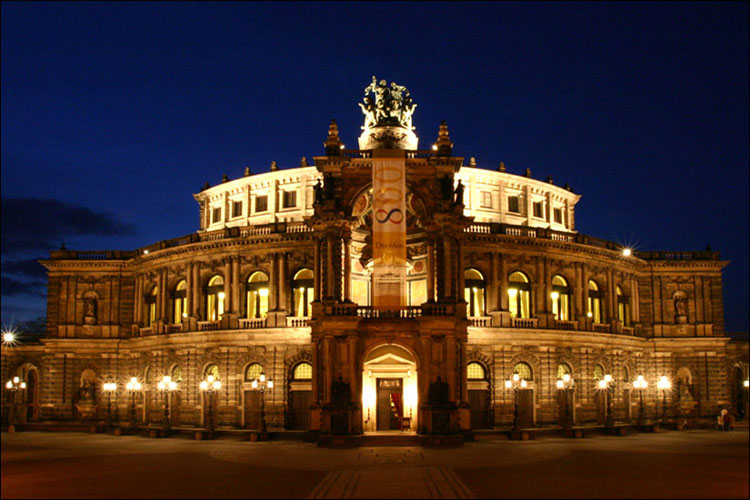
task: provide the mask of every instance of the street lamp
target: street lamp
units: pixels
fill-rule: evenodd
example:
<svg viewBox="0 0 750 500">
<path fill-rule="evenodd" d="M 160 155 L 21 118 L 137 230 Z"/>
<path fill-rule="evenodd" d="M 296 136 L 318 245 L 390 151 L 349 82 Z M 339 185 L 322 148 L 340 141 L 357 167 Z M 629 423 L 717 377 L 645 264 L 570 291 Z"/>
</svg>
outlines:
<svg viewBox="0 0 750 500">
<path fill-rule="evenodd" d="M 105 382 L 103 385 L 103 390 L 107 395 L 107 406 L 108 424 L 107 423 L 108 428 L 114 427 L 114 418 L 112 412 L 112 408 L 111 403 L 112 395 L 117 389 L 117 384 L 113 382 Z"/>
<path fill-rule="evenodd" d="M 136 410 L 135 405 L 135 394 L 141 390 L 141 383 L 137 379 L 137 377 L 132 377 L 126 385 L 126 390 L 130 393 L 131 397 L 131 401 L 129 414 L 130 420 L 130 427 L 135 428 L 137 424 Z"/>
<path fill-rule="evenodd" d="M 671 383 L 666 376 L 661 376 L 657 383 L 657 388 L 662 392 L 663 396 L 662 401 L 662 414 L 661 421 L 662 425 L 666 425 L 667 415 L 667 406 L 666 395 L 667 391 L 671 389 Z"/>
<path fill-rule="evenodd" d="M 172 392 L 177 389 L 177 383 L 172 380 L 170 376 L 164 375 L 157 385 L 157 389 L 163 393 L 163 407 L 162 426 L 165 432 L 165 433 L 170 430 L 171 426 L 169 410 L 169 398 Z"/>
<path fill-rule="evenodd" d="M 648 387 L 648 382 L 644 379 L 643 375 L 638 375 L 636 380 L 632 382 L 634 387 L 639 393 L 639 402 L 638 425 L 642 427 L 645 425 L 645 412 L 643 402 L 643 394 L 644 390 Z"/>
<path fill-rule="evenodd" d="M 605 374 L 603 378 L 599 380 L 598 385 L 599 389 L 606 391 L 606 411 L 605 428 L 611 429 L 614 425 L 614 416 L 612 412 L 611 402 L 612 398 L 612 394 L 614 391 L 615 382 L 613 380 L 611 374 Z"/>
<path fill-rule="evenodd" d="M 208 375 L 206 379 L 200 382 L 199 386 L 201 391 L 206 392 L 206 396 L 208 400 L 207 425 L 209 432 L 212 435 L 214 428 L 213 405 L 214 393 L 219 391 L 221 388 L 221 382 L 212 375 Z"/>
<path fill-rule="evenodd" d="M 557 389 L 562 391 L 565 399 L 565 411 L 562 424 L 563 432 L 566 435 L 572 431 L 572 420 L 569 407 L 570 403 L 571 395 L 574 389 L 575 382 L 569 373 L 565 373 L 562 378 L 557 379 L 556 385 Z"/>
<path fill-rule="evenodd" d="M 13 378 L 8 380 L 5 385 L 5 388 L 9 395 L 8 397 L 9 401 L 8 430 L 9 433 L 15 432 L 16 410 L 15 412 L 16 399 L 16 395 L 18 391 L 26 390 L 26 382 L 21 380 L 18 376 L 14 376 Z"/>
<path fill-rule="evenodd" d="M 267 379 L 263 371 L 258 378 L 252 380 L 251 384 L 252 390 L 260 390 L 260 415 L 259 432 L 261 435 L 266 433 L 266 428 L 264 410 L 264 394 L 266 389 L 272 390 L 274 386 L 273 380 L 269 378 Z"/>
<path fill-rule="evenodd" d="M 518 390 L 522 388 L 525 389 L 527 386 L 527 381 L 520 377 L 519 373 L 514 373 L 511 379 L 505 379 L 505 390 L 513 390 L 514 396 L 514 409 L 512 429 L 512 433 L 518 433 L 518 407 L 517 396 Z"/>
</svg>

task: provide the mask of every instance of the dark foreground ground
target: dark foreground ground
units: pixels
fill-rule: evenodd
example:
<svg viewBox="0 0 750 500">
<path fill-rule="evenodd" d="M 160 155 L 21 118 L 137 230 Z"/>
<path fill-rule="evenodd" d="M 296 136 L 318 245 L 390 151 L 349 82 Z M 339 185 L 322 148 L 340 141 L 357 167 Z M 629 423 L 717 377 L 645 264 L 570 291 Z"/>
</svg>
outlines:
<svg viewBox="0 0 750 500">
<path fill-rule="evenodd" d="M 728 432 L 697 431 L 593 437 L 579 440 L 549 438 L 532 441 L 484 441 L 469 443 L 459 449 L 428 449 L 413 447 L 391 447 L 344 449 L 320 449 L 311 444 L 293 441 L 245 442 L 227 440 L 199 441 L 69 433 L 2 433 L 1 498 L 749 498 L 749 457 L 748 430 Z"/>
</svg>

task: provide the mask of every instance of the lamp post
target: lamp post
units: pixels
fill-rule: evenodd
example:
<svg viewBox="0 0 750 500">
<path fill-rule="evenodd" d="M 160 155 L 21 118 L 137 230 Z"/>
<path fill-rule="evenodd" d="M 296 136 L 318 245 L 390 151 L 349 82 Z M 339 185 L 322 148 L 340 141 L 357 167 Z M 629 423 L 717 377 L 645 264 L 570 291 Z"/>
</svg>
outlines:
<svg viewBox="0 0 750 500">
<path fill-rule="evenodd" d="M 527 381 L 520 377 L 519 373 L 514 373 L 511 378 L 505 380 L 505 390 L 513 390 L 514 398 L 514 408 L 512 430 L 513 435 L 518 432 L 518 409 L 517 394 L 519 389 L 527 387 Z"/>
<path fill-rule="evenodd" d="M 269 378 L 266 378 L 265 373 L 261 373 L 258 378 L 252 380 L 251 385 L 252 389 L 260 391 L 260 413 L 259 434 L 266 434 L 266 428 L 264 410 L 264 394 L 267 389 L 272 390 L 274 386 L 273 380 Z"/>
<path fill-rule="evenodd" d="M 207 409 L 207 426 L 210 436 L 208 437 L 212 437 L 214 430 L 213 403 L 214 397 L 214 393 L 219 391 L 221 388 L 221 382 L 212 375 L 208 375 L 206 379 L 200 382 L 199 386 L 201 391 L 205 392 L 208 400 Z"/>
<path fill-rule="evenodd" d="M 644 379 L 643 375 L 638 375 L 636 380 L 632 382 L 634 387 L 639 393 L 639 402 L 638 425 L 641 427 L 645 425 L 645 413 L 643 401 L 643 394 L 644 390 L 648 387 L 648 382 Z"/>
<path fill-rule="evenodd" d="M 8 393 L 9 404 L 8 425 L 9 423 L 8 432 L 10 433 L 15 432 L 16 414 L 15 408 L 16 402 L 16 395 L 18 392 L 26 389 L 26 382 L 21 380 L 18 376 L 14 376 L 13 378 L 8 380 L 5 385 L 5 388 Z"/>
<path fill-rule="evenodd" d="M 662 401 L 662 409 L 661 422 L 662 426 L 666 425 L 667 417 L 667 404 L 666 395 L 667 391 L 671 389 L 671 383 L 666 376 L 661 376 L 657 383 L 657 388 L 661 391 L 663 396 Z"/>
<path fill-rule="evenodd" d="M 599 389 L 606 391 L 606 410 L 605 427 L 609 429 L 613 428 L 614 424 L 614 416 L 612 412 L 611 402 L 612 398 L 612 394 L 614 391 L 615 382 L 613 380 L 611 374 L 605 374 L 603 379 L 599 380 L 598 385 Z"/>
<path fill-rule="evenodd" d="M 112 412 L 112 407 L 111 403 L 112 395 L 117 389 L 117 384 L 113 382 L 105 382 L 103 385 L 103 390 L 107 395 L 107 412 L 108 420 L 107 427 L 111 429 L 114 425 L 114 420 Z"/>
<path fill-rule="evenodd" d="M 126 385 L 126 390 L 130 393 L 131 399 L 129 414 L 130 427 L 135 428 L 137 424 L 137 420 L 135 404 L 135 397 L 136 393 L 140 391 L 142 386 L 136 377 L 132 377 Z"/>
<path fill-rule="evenodd" d="M 571 395 L 574 389 L 575 382 L 569 373 L 565 373 L 562 378 L 558 379 L 556 385 L 557 389 L 563 391 L 565 403 L 564 414 L 562 425 L 563 433 L 566 435 L 570 434 L 572 430 L 572 419 L 569 406 L 570 404 Z"/>
<path fill-rule="evenodd" d="M 170 376 L 164 375 L 157 385 L 157 389 L 163 393 L 163 405 L 162 426 L 165 433 L 169 431 L 171 427 L 169 408 L 169 398 L 172 392 L 177 389 L 177 383 L 172 380 Z"/>
</svg>

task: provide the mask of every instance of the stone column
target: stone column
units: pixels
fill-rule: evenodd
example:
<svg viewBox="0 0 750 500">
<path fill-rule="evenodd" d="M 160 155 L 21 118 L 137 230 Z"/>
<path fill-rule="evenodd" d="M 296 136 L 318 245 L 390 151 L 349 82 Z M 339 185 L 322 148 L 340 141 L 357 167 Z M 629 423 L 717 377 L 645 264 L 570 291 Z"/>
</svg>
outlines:
<svg viewBox="0 0 750 500">
<path fill-rule="evenodd" d="M 193 315 L 193 286 L 194 288 L 193 279 L 193 269 L 194 265 L 192 262 L 187 264 L 186 279 L 186 289 L 185 312 L 188 317 Z"/>
<path fill-rule="evenodd" d="M 575 269 L 574 282 L 571 284 L 573 292 L 572 303 L 571 319 L 576 320 L 583 314 L 583 307 L 581 290 L 582 272 L 580 261 L 575 263 Z"/>
<path fill-rule="evenodd" d="M 333 250 L 334 239 L 332 235 L 328 234 L 326 240 L 327 244 L 326 263 L 325 267 L 326 271 L 326 288 L 325 297 L 328 299 L 335 299 L 334 292 L 334 285 Z"/>
<path fill-rule="evenodd" d="M 192 291 L 193 305 L 192 314 L 197 318 L 199 318 L 201 314 L 201 310 L 200 306 L 201 296 L 200 269 L 200 262 L 194 262 L 193 267 L 193 287 Z"/>
<path fill-rule="evenodd" d="M 551 275 L 550 262 L 548 258 L 544 256 L 543 261 L 543 265 L 544 271 L 543 275 L 544 281 L 544 295 L 545 293 L 544 302 L 544 310 L 548 313 L 552 313 L 551 295 L 552 289 L 552 279 Z"/>
<path fill-rule="evenodd" d="M 232 276 L 231 263 L 231 259 L 228 257 L 224 259 L 224 296 L 225 294 L 224 303 L 224 314 L 233 312 L 233 306 L 231 298 Z"/>
<path fill-rule="evenodd" d="M 319 302 L 321 298 L 321 274 L 322 270 L 321 261 L 321 254 L 320 250 L 321 240 L 315 237 L 314 244 L 314 270 L 313 268 L 314 276 L 314 301 Z"/>
<path fill-rule="evenodd" d="M 461 237 L 456 239 L 457 249 L 457 285 L 456 298 L 458 302 L 464 300 L 465 278 L 464 247 L 464 243 Z"/>
<path fill-rule="evenodd" d="M 312 404 L 319 404 L 320 402 L 319 386 L 320 380 L 319 374 L 321 367 L 319 356 L 319 350 L 320 344 L 318 340 L 312 340 L 312 367 L 311 396 Z"/>
<path fill-rule="evenodd" d="M 499 303 L 498 288 L 499 285 L 498 280 L 498 271 L 497 254 L 491 252 L 490 257 L 490 274 L 489 285 L 487 288 L 487 305 L 486 312 L 496 311 L 500 309 Z"/>
<path fill-rule="evenodd" d="M 134 309 L 134 323 L 140 324 L 142 318 L 143 282 L 142 276 L 138 273 L 135 278 L 135 286 Z"/>
<path fill-rule="evenodd" d="M 639 289 L 637 276 L 632 276 L 631 295 L 631 299 L 632 321 L 635 323 L 640 323 L 640 310 Z"/>
<path fill-rule="evenodd" d="M 231 257 L 232 273 L 231 293 L 232 299 L 232 307 L 231 312 L 240 315 L 240 302 L 241 304 L 240 296 L 241 290 L 239 257 L 234 256 Z"/>
<path fill-rule="evenodd" d="M 506 258 L 504 254 L 500 252 L 499 256 L 499 284 L 500 306 L 501 311 L 509 311 L 508 296 L 508 276 Z"/>
<path fill-rule="evenodd" d="M 359 365 L 357 362 L 357 339 L 356 335 L 350 335 L 347 339 L 348 346 L 349 367 L 350 371 L 349 375 L 350 381 L 350 386 L 351 402 L 354 403 L 361 402 L 362 395 L 359 389 L 361 377 L 361 373 L 358 369 Z"/>
<path fill-rule="evenodd" d="M 322 366 L 324 371 L 322 400 L 324 404 L 329 404 L 331 400 L 331 388 L 333 377 L 333 367 L 334 361 L 332 358 L 332 345 L 333 339 L 329 335 L 323 338 L 323 362 Z"/>
<path fill-rule="evenodd" d="M 278 286 L 279 292 L 279 302 L 277 306 L 279 310 L 286 311 L 288 299 L 287 298 L 287 253 L 285 252 L 280 253 Z"/>
<path fill-rule="evenodd" d="M 427 266 L 427 300 L 431 302 L 435 300 L 435 259 L 434 255 L 435 249 L 434 240 L 432 236 L 428 234 L 427 243 L 427 258 L 426 262 Z"/>
<path fill-rule="evenodd" d="M 460 400 L 462 404 L 468 404 L 468 394 L 467 371 L 467 361 L 466 344 L 466 340 L 459 339 L 460 359 L 459 357 L 460 367 Z"/>
<path fill-rule="evenodd" d="M 269 282 L 272 286 L 269 295 L 269 311 L 277 311 L 278 283 L 278 253 L 271 253 L 271 260 Z"/>
<path fill-rule="evenodd" d="M 457 398 L 456 377 L 455 377 L 457 365 L 456 352 L 456 339 L 452 336 L 446 336 L 446 351 L 447 349 L 446 357 L 447 381 L 449 385 L 449 399 L 451 402 L 455 402 Z"/>
<path fill-rule="evenodd" d="M 546 288 L 545 289 L 544 276 L 544 266 L 542 257 L 536 257 L 536 269 L 537 283 L 535 287 L 533 287 L 536 291 L 535 303 L 536 301 L 535 314 L 531 316 L 538 316 L 542 313 L 545 313 L 547 309 L 546 301 L 544 297 Z"/>
<path fill-rule="evenodd" d="M 444 280 L 443 287 L 444 289 L 443 294 L 443 298 L 453 297 L 452 283 L 451 256 L 452 255 L 450 238 L 444 235 L 443 240 L 443 255 L 442 264 L 444 269 L 443 276 Z"/>
<path fill-rule="evenodd" d="M 344 249 L 344 302 L 351 302 L 351 237 L 345 237 L 343 241 Z"/>
</svg>

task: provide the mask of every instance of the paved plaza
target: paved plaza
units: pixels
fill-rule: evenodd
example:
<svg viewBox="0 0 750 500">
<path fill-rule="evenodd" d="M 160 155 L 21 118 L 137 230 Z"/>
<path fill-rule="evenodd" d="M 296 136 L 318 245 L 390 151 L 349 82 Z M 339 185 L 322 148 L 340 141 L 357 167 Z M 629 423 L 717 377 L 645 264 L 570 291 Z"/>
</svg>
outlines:
<svg viewBox="0 0 750 500">
<path fill-rule="evenodd" d="M 529 441 L 488 440 L 472 442 L 455 449 L 434 449 L 415 447 L 366 447 L 350 449 L 321 449 L 312 444 L 298 441 L 249 442 L 232 440 L 194 441 L 182 438 L 160 439 L 100 434 L 27 432 L 2 435 L 2 498 L 749 498 L 749 451 L 747 430 L 724 432 L 703 430 L 620 436 L 598 436 L 575 440 L 553 437 Z"/>
</svg>

